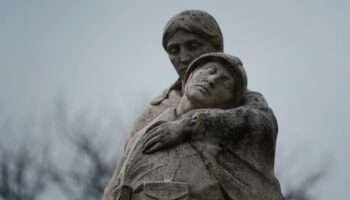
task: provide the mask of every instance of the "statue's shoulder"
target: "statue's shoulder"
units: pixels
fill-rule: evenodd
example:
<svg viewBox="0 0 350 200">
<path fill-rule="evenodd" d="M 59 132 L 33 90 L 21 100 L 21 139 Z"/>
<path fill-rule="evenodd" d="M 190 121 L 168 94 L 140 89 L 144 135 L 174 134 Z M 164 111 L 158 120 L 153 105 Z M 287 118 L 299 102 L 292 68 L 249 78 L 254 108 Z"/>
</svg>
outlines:
<svg viewBox="0 0 350 200">
<path fill-rule="evenodd" d="M 163 90 L 160 95 L 156 97 L 153 99 L 152 100 L 150 103 L 151 106 L 156 106 L 160 104 L 161 104 L 162 101 L 166 98 L 167 98 L 169 91 L 170 93 L 170 88 L 166 88 L 168 89 Z"/>
<path fill-rule="evenodd" d="M 179 79 L 177 79 L 170 87 L 164 90 L 163 91 L 160 96 L 159 96 L 155 98 L 151 101 L 151 105 L 153 105 L 155 106 L 169 103 L 171 104 L 178 103 L 182 96 L 181 89 L 181 80 Z"/>
<path fill-rule="evenodd" d="M 162 113 L 167 109 L 176 107 L 179 103 L 181 98 L 181 91 L 179 91 L 173 88 L 173 89 L 168 88 L 163 91 L 160 96 L 154 98 L 151 102 L 138 117 L 134 123 L 134 124 L 131 130 L 131 135 L 132 135 L 146 126 L 158 116 Z"/>
<path fill-rule="evenodd" d="M 268 107 L 268 104 L 266 100 L 263 95 L 259 92 L 250 90 L 247 90 L 244 94 L 242 99 L 240 103 L 240 106 L 259 106 Z"/>
<path fill-rule="evenodd" d="M 255 113 L 254 117 L 258 120 L 260 120 L 264 119 L 263 121 L 267 123 L 272 127 L 274 131 L 273 132 L 277 134 L 278 130 L 278 125 L 277 120 L 272 109 L 269 106 L 263 95 L 260 93 L 255 91 L 247 90 L 245 93 L 240 106 L 242 108 L 246 108 L 251 110 L 260 111 Z"/>
</svg>

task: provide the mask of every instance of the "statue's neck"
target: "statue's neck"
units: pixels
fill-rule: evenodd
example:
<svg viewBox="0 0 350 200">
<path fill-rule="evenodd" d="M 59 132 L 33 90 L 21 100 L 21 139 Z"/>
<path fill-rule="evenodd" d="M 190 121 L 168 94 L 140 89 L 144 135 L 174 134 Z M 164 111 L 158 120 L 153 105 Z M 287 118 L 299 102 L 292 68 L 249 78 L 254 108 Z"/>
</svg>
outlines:
<svg viewBox="0 0 350 200">
<path fill-rule="evenodd" d="M 179 104 L 177 108 L 176 107 L 176 112 L 178 116 L 180 116 L 185 113 L 191 110 L 195 109 L 195 107 L 193 103 L 189 100 L 186 94 L 183 94 L 183 95 Z"/>
</svg>

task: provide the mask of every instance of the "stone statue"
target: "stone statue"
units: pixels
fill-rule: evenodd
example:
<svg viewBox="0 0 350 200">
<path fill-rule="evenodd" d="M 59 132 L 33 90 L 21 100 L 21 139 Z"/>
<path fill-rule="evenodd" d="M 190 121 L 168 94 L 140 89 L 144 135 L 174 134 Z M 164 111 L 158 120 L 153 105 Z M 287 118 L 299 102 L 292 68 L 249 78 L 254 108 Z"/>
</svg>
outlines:
<svg viewBox="0 0 350 200">
<path fill-rule="evenodd" d="M 210 53 L 223 51 L 223 38 L 219 27 L 214 18 L 205 12 L 192 10 L 179 13 L 168 22 L 164 30 L 163 39 L 163 46 L 168 53 L 171 61 L 179 75 L 179 79 L 159 97 L 155 98 L 136 121 L 131 131 L 122 156 L 115 172 L 105 191 L 104 200 L 121 199 L 232 199 L 247 200 L 264 199 L 279 200 L 283 199 L 278 182 L 274 174 L 274 165 L 275 145 L 277 134 L 277 122 L 272 111 L 261 94 L 246 89 L 246 77 L 241 62 L 237 58 L 221 53 Z M 214 75 L 225 75 L 214 82 L 209 80 Z"/>
</svg>

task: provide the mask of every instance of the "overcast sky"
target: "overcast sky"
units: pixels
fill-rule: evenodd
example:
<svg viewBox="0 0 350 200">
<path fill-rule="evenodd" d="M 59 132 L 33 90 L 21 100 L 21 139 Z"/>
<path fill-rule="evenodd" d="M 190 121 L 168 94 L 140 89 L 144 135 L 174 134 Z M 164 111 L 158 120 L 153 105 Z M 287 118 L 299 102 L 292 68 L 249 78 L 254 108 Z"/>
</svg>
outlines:
<svg viewBox="0 0 350 200">
<path fill-rule="evenodd" d="M 71 112 L 86 108 L 100 111 L 121 113 L 126 122 L 131 123 L 139 106 L 143 107 L 176 79 L 176 74 L 161 44 L 162 33 L 165 23 L 174 15 L 186 9 L 200 9 L 209 12 L 216 18 L 223 32 L 225 52 L 241 57 L 248 75 L 248 87 L 263 94 L 274 111 L 279 123 L 279 131 L 276 166 L 282 165 L 285 155 L 297 150 L 300 156 L 299 163 L 310 171 L 322 163 L 322 159 L 331 158 L 332 162 L 327 178 L 315 191 L 318 200 L 337 199 L 347 198 L 350 181 L 349 167 L 350 163 L 349 149 L 350 135 L 349 121 L 350 117 L 350 36 L 350 1 L 313 1 L 194 1 L 98 1 L 86 0 L 74 1 L 70 0 L 50 1 L 13 1 L 1 0 L 0 8 L 0 117 L 21 118 L 31 112 L 43 112 L 51 106 L 57 96 L 64 96 Z"/>
</svg>

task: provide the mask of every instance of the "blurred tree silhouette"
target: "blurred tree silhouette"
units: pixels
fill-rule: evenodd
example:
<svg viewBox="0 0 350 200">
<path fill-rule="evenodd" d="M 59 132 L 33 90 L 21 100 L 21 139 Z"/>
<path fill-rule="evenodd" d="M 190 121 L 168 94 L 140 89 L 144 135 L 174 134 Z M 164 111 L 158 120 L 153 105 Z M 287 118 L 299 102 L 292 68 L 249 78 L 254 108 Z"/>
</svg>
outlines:
<svg viewBox="0 0 350 200">
<path fill-rule="evenodd" d="M 58 101 L 53 112 L 48 115 L 49 117 L 45 116 L 46 129 L 39 129 L 41 135 L 48 134 L 46 130 L 50 130 L 54 133 L 52 138 L 46 137 L 35 144 L 29 143 L 23 143 L 19 148 L 10 150 L 0 141 L 0 200 L 36 200 L 51 194 L 43 194 L 48 191 L 48 186 L 51 186 L 57 190 L 61 191 L 66 198 L 72 200 L 94 200 L 101 199 L 104 188 L 111 177 L 119 156 L 116 147 L 123 143 L 107 138 L 113 133 L 125 136 L 127 128 L 118 117 L 109 124 L 109 128 L 104 128 L 100 126 L 99 116 L 91 121 L 91 116 L 85 113 L 81 113 L 69 118 L 66 112 L 66 107 L 63 101 Z M 303 177 L 303 181 L 299 184 L 292 187 L 283 185 L 286 200 L 309 200 L 313 199 L 310 193 L 310 189 L 318 183 L 326 172 L 325 168 L 321 168 Z M 10 127 L 3 125 L 0 134 L 3 138 L 7 133 Z M 105 136 L 110 144 L 104 144 L 99 140 Z M 40 146 L 39 151 L 30 147 L 33 145 Z M 284 169 L 279 169 L 282 174 Z M 110 155 L 111 150 L 114 154 Z"/>
<path fill-rule="evenodd" d="M 68 170 L 57 169 L 52 171 L 55 183 L 64 193 L 70 199 L 81 199 L 87 200 L 100 199 L 102 195 L 104 188 L 112 175 L 115 165 L 117 157 L 117 151 L 114 152 L 113 159 L 107 159 L 107 145 L 103 145 L 98 142 L 98 138 L 104 132 L 98 124 L 98 121 L 93 122 L 89 122 L 88 118 L 88 114 L 81 113 L 75 117 L 70 121 L 67 116 L 65 106 L 61 101 L 56 104 L 54 123 L 58 134 L 66 143 L 70 144 L 72 152 L 75 148 L 75 154 L 73 160 Z M 123 125 L 120 120 L 116 120 L 114 126 L 122 131 Z"/>
<path fill-rule="evenodd" d="M 323 177 L 326 171 L 321 169 L 317 171 L 312 174 L 307 175 L 309 176 L 304 177 L 304 180 L 298 185 L 296 187 L 286 188 L 285 196 L 285 200 L 310 200 L 314 198 L 310 195 L 310 189 L 315 186 L 320 179 L 321 178 Z"/>
<path fill-rule="evenodd" d="M 34 157 L 26 146 L 22 146 L 16 153 L 1 148 L 0 157 L 0 195 L 1 199 L 22 200 L 22 199 L 31 200 L 39 199 L 37 198 L 46 190 L 46 182 L 49 180 L 50 174 L 46 169 L 45 163 L 48 163 L 47 157 L 39 163 Z"/>
<path fill-rule="evenodd" d="M 43 123 L 45 128 L 40 129 L 36 120 L 31 119 L 24 124 L 15 124 L 16 127 L 22 126 L 26 127 L 14 130 L 13 123 L 0 122 L 1 130 L 0 135 L 5 138 L 6 135 L 11 135 L 16 134 L 20 136 L 33 134 L 31 130 L 37 130 L 40 138 L 36 140 L 24 140 L 22 144 L 8 145 L 0 139 L 0 200 L 34 200 L 46 197 L 51 194 L 45 194 L 49 186 L 62 192 L 66 199 L 70 199 L 77 200 L 82 199 L 86 200 L 101 199 L 104 188 L 112 175 L 118 156 L 118 147 L 111 151 L 110 149 L 118 145 L 118 141 L 112 141 L 112 137 L 107 145 L 102 143 L 101 138 L 108 136 L 112 132 L 122 135 L 125 130 L 125 126 L 118 117 L 114 117 L 112 122 L 102 127 L 99 118 L 94 119 L 83 111 L 69 119 L 64 101 L 57 101 L 54 110 L 47 115 L 43 116 Z M 52 132 L 51 137 L 47 136 Z"/>
</svg>

